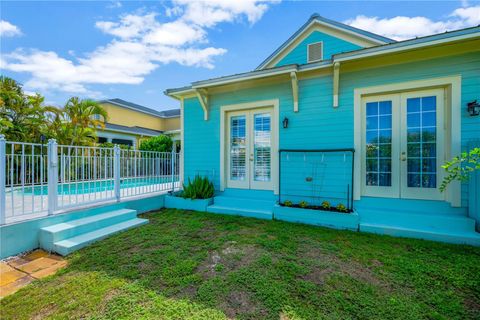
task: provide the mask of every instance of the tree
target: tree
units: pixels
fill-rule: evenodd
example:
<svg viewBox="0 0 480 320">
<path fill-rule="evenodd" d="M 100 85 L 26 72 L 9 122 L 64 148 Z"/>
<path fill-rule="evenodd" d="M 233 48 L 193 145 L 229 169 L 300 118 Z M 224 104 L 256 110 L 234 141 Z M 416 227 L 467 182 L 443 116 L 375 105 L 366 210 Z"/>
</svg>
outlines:
<svg viewBox="0 0 480 320">
<path fill-rule="evenodd" d="M 63 109 L 64 119 L 67 125 L 65 129 L 66 136 L 70 136 L 70 145 L 81 145 L 94 143 L 96 139 L 96 129 L 105 127 L 105 123 L 108 117 L 106 110 L 97 102 L 89 99 L 82 100 L 77 97 L 73 97 L 68 100 Z"/>
<path fill-rule="evenodd" d="M 8 77 L 0 76 L 0 133 L 4 134 L 9 140 L 28 142 L 38 142 L 41 135 L 47 133 L 48 129 L 49 119 L 60 112 L 58 108 L 44 105 L 44 99 L 40 94 L 32 95 L 26 95 L 23 91 L 22 86 L 14 80 Z"/>
<path fill-rule="evenodd" d="M 458 181 L 467 181 L 471 173 L 477 170 L 480 170 L 480 148 L 474 148 L 468 152 L 464 152 L 459 156 L 455 157 L 450 161 L 446 162 L 442 167 L 446 170 L 447 174 L 442 183 L 439 189 L 443 192 L 450 182 L 457 180 Z"/>
<path fill-rule="evenodd" d="M 169 152 L 172 150 L 172 146 L 173 144 L 172 140 L 169 136 L 165 135 L 158 135 L 160 136 L 152 137 L 150 138 L 141 142 L 140 145 L 139 149 L 145 151 L 165 152 Z"/>
</svg>

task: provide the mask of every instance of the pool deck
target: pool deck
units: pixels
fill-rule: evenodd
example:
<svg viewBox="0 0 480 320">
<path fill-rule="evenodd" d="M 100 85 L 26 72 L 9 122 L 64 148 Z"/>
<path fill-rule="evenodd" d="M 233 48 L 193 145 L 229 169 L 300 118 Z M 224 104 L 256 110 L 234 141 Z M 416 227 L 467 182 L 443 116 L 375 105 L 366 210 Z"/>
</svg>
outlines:
<svg viewBox="0 0 480 320">
<path fill-rule="evenodd" d="M 13 200 L 12 193 L 6 193 L 6 224 L 14 223 L 37 218 L 47 216 L 48 214 L 48 195 L 42 195 L 26 194 L 23 198 L 17 193 L 13 193 Z M 113 190 L 102 191 L 80 194 L 58 194 L 58 211 L 65 212 L 83 206 L 96 205 L 100 203 L 112 202 L 116 201 Z M 150 194 L 165 194 L 172 190 L 172 182 L 162 183 L 125 188 L 121 188 L 120 193 L 122 199 Z M 180 186 L 180 182 L 175 182 L 173 187 L 177 190 Z"/>
</svg>

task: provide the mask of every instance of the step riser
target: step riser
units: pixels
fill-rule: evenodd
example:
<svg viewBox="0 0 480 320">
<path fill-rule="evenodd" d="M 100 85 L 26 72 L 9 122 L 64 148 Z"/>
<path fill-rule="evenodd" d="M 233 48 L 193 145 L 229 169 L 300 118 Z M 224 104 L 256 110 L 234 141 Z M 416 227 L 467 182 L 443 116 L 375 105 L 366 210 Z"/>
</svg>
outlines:
<svg viewBox="0 0 480 320">
<path fill-rule="evenodd" d="M 218 196 L 223 196 L 233 198 L 244 198 L 257 200 L 272 201 L 276 201 L 278 197 L 273 194 L 273 191 L 263 190 L 236 189 L 232 189 L 228 188 L 218 194 Z"/>
<path fill-rule="evenodd" d="M 401 237 L 412 238 L 435 241 L 456 244 L 464 244 L 476 246 L 480 246 L 480 237 L 474 238 L 464 237 L 460 235 L 436 234 L 431 234 L 427 232 L 416 231 L 412 230 L 401 230 L 393 228 L 380 227 L 372 226 L 368 226 L 360 224 L 360 231 L 364 232 Z"/>
<path fill-rule="evenodd" d="M 99 241 L 117 233 L 125 231 L 148 223 L 149 220 L 136 218 L 131 220 L 133 222 L 127 226 L 117 230 L 91 238 L 85 241 L 83 241 L 75 245 L 71 246 L 67 246 L 59 245 L 55 243 L 53 246 L 53 250 L 63 256 L 65 256 L 73 252 L 83 248 L 95 242 Z M 126 224 L 129 220 L 121 222 Z"/>
<path fill-rule="evenodd" d="M 367 210 L 380 211 L 404 213 L 431 215 L 467 216 L 467 208 L 452 207 L 449 203 L 442 201 L 416 200 L 414 199 L 400 199 L 378 198 L 362 197 L 361 200 L 354 202 L 354 207 L 359 210 Z"/>
<path fill-rule="evenodd" d="M 461 231 L 475 231 L 475 222 L 473 219 L 457 217 L 459 218 L 454 218 L 439 216 L 414 215 L 404 214 L 363 212 L 358 210 L 361 222 L 366 223 L 388 225 L 403 227 L 407 228 L 440 230 Z"/>
<path fill-rule="evenodd" d="M 133 219 L 137 217 L 137 212 L 133 210 L 124 213 L 106 218 L 93 221 L 82 225 L 59 231 L 55 232 L 49 232 L 44 230 L 40 230 L 40 243 L 43 249 L 47 249 L 47 247 L 51 247 L 53 243 L 59 241 L 99 229 L 112 225 L 125 221 Z"/>
</svg>

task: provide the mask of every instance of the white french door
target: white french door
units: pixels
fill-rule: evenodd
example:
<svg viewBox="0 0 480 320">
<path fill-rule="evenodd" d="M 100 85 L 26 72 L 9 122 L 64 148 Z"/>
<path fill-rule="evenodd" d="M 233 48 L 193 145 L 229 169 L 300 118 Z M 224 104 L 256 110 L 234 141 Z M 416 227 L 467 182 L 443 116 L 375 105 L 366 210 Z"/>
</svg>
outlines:
<svg viewBox="0 0 480 320">
<path fill-rule="evenodd" d="M 445 128 L 444 111 L 444 89 L 433 89 L 396 94 L 371 96 L 363 99 L 362 104 L 362 194 L 369 196 L 390 197 L 439 200 L 444 198 L 443 194 L 438 190 L 443 177 L 441 165 L 445 158 L 444 132 Z"/>
<path fill-rule="evenodd" d="M 261 108 L 257 109 L 229 112 L 228 115 L 226 154 L 227 154 L 227 187 L 234 188 L 273 190 L 272 177 L 272 142 L 273 124 L 272 120 L 273 112 L 272 108 Z"/>
</svg>

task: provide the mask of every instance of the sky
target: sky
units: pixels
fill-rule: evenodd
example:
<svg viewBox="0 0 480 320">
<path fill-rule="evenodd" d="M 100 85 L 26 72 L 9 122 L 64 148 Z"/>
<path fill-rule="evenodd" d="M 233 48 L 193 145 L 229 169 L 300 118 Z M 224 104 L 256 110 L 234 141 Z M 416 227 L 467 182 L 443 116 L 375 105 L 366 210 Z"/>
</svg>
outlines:
<svg viewBox="0 0 480 320">
<path fill-rule="evenodd" d="M 164 89 L 184 86 L 196 81 L 253 70 L 308 20 L 313 13 L 398 40 L 480 25 L 480 1 L 307 1 L 209 0 L 203 1 L 176 0 L 166 1 L 0 1 L 0 73 L 22 83 L 26 93 L 38 92 L 46 97 L 46 103 L 61 106 L 71 96 L 96 99 L 120 98 L 158 110 L 177 108 L 178 102 L 164 95 Z"/>
</svg>

